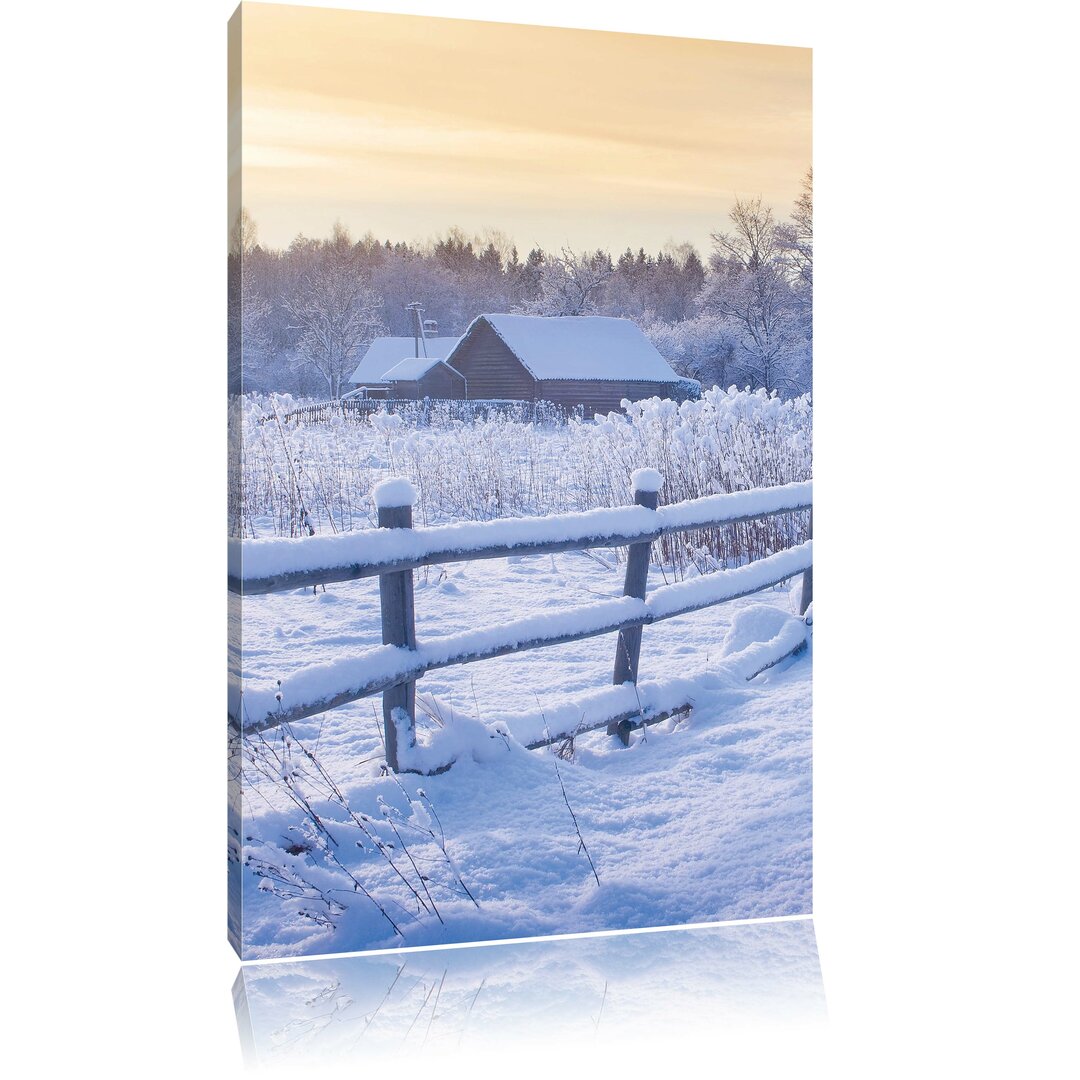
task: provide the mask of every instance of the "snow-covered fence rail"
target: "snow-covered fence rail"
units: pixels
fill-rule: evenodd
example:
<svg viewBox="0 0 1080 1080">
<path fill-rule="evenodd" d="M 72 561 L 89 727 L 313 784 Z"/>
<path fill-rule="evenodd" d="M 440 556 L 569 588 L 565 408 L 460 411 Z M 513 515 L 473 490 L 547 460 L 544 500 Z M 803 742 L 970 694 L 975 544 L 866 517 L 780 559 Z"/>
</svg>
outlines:
<svg viewBox="0 0 1080 1080">
<path fill-rule="evenodd" d="M 645 583 L 652 541 L 667 533 L 724 526 L 738 521 L 812 509 L 811 482 L 707 497 L 656 509 L 662 478 L 652 469 L 633 473 L 635 506 L 531 519 L 510 519 L 412 530 L 411 521 L 415 492 L 407 480 L 388 481 L 375 487 L 380 529 L 328 537 L 234 541 L 230 547 L 229 589 L 238 593 L 267 593 L 379 575 L 383 644 L 352 658 L 307 667 L 289 677 L 287 702 L 279 686 L 246 686 L 230 705 L 230 724 L 243 732 L 255 732 L 317 714 L 381 692 L 388 765 L 397 771 L 399 739 L 414 745 L 415 681 L 428 671 L 615 632 L 619 633 L 613 683 L 637 682 L 641 627 L 757 592 L 802 573 L 802 612 L 812 599 L 812 540 L 745 565 L 659 588 L 646 598 Z M 425 565 L 619 545 L 630 546 L 623 597 L 417 642 L 414 627 L 412 570 Z"/>
<path fill-rule="evenodd" d="M 710 496 L 653 509 L 639 505 L 530 518 L 516 518 L 438 526 L 408 532 L 368 530 L 299 539 L 282 537 L 229 541 L 229 589 L 235 593 L 258 594 L 332 583 L 451 562 L 534 555 L 600 547 L 618 547 L 654 542 L 666 534 L 724 526 L 769 516 L 809 509 L 812 501 L 812 481 Z"/>
</svg>

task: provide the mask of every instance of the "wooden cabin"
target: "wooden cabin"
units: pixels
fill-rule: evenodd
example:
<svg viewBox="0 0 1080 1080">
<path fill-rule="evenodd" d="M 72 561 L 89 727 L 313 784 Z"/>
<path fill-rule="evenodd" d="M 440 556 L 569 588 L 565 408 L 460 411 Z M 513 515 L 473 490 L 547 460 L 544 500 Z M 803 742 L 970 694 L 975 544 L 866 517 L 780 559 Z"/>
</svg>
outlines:
<svg viewBox="0 0 1080 1080">
<path fill-rule="evenodd" d="M 384 373 L 383 377 L 389 387 L 388 397 L 395 399 L 421 400 L 425 398 L 453 400 L 462 400 L 468 397 L 467 383 L 464 377 L 444 360 L 425 357 L 404 359 Z"/>
<path fill-rule="evenodd" d="M 446 364 L 465 379 L 469 399 L 509 399 L 552 402 L 568 409 L 582 407 L 586 416 L 620 410 L 622 399 L 639 400 L 655 396 L 675 397 L 685 380 L 681 380 L 635 323 L 627 319 L 596 316 L 548 317 L 487 313 L 476 318 L 446 358 Z"/>
</svg>

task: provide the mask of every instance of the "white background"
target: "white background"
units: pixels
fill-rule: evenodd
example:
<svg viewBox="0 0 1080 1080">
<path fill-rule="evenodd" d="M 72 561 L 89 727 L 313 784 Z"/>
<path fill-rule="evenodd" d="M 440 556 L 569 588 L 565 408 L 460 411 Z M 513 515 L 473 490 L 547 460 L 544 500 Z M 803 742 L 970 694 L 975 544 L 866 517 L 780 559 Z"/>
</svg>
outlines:
<svg viewBox="0 0 1080 1080">
<path fill-rule="evenodd" d="M 732 1075 L 1062 1075 L 1067 1069 L 1066 1023 L 1075 1024 L 1076 704 L 1073 693 L 1076 528 L 1067 509 L 1075 499 L 1075 176 L 1065 152 L 1075 142 L 1069 29 L 1040 2 L 1000 12 L 960 3 L 707 5 L 676 0 L 635 10 L 597 0 L 537 3 L 381 3 L 383 9 L 813 46 L 815 52 L 816 350 L 816 922 L 831 1023 L 820 1032 L 670 1045 L 658 1031 L 650 1051 L 603 1065 L 552 1043 L 551 1063 L 566 1075 L 679 1075 L 695 1066 Z M 7 1057 L 29 1057 L 16 1074 L 221 1075 L 241 1067 L 229 989 L 238 965 L 224 941 L 225 26 L 229 4 L 201 2 L 48 4 L 7 14 L 5 30 L 4 430 L 7 516 L 6 665 L 4 828 Z"/>
</svg>

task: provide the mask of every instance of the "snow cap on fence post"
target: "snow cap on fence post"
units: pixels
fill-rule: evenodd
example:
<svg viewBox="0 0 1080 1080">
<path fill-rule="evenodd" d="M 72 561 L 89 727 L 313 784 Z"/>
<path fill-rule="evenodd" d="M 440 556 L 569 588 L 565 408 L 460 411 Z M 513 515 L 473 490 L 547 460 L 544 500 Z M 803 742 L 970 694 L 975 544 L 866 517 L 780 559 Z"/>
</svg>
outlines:
<svg viewBox="0 0 1080 1080">
<path fill-rule="evenodd" d="M 372 494 L 376 507 L 380 509 L 388 508 L 413 507 L 418 499 L 416 490 L 409 480 L 403 477 L 399 477 L 386 480 L 376 484 L 372 490 Z"/>
<path fill-rule="evenodd" d="M 632 492 L 658 492 L 664 481 L 664 477 L 658 470 L 650 468 L 640 468 L 632 472 L 630 477 Z"/>
</svg>

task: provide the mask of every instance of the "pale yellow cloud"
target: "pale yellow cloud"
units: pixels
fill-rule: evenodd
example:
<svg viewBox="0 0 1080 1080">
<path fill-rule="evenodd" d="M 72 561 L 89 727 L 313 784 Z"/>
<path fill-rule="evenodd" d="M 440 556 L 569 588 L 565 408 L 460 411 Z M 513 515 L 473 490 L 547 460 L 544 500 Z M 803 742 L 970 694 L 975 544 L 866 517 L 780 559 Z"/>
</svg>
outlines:
<svg viewBox="0 0 1080 1080">
<path fill-rule="evenodd" d="M 457 224 L 470 230 L 497 225 L 523 244 L 656 248 L 673 236 L 706 247 L 709 232 L 721 228 L 735 195 L 761 195 L 785 214 L 810 163 L 810 54 L 808 50 L 278 6 L 243 6 L 243 200 L 259 223 L 263 241 L 283 246 L 298 232 L 321 236 L 338 217 L 357 231 L 410 240 Z"/>
</svg>

